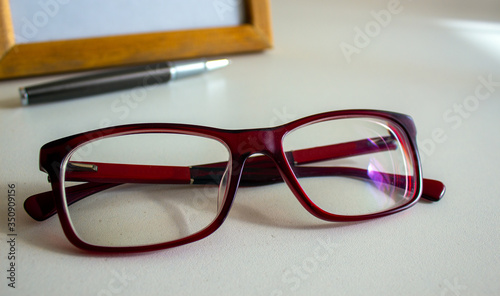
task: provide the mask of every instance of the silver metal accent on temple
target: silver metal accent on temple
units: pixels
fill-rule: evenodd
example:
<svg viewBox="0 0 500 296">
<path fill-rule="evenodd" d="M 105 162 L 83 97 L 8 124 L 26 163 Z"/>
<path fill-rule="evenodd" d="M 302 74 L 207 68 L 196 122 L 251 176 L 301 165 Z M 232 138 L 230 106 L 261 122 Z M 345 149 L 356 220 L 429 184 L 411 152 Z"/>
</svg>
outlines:
<svg viewBox="0 0 500 296">
<path fill-rule="evenodd" d="M 87 164 L 81 163 L 69 162 L 68 161 L 67 168 L 73 171 L 94 171 L 96 172 L 98 170 L 98 166 L 94 164 Z"/>
</svg>

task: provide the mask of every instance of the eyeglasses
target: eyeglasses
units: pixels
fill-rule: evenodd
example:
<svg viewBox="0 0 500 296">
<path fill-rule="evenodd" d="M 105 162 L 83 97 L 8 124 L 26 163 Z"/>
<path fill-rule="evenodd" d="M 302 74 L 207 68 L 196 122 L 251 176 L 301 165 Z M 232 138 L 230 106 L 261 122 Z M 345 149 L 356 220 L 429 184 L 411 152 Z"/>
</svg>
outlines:
<svg viewBox="0 0 500 296">
<path fill-rule="evenodd" d="M 41 148 L 40 169 L 48 174 L 53 190 L 28 197 L 24 205 L 28 214 L 36 220 L 42 221 L 57 213 L 66 236 L 73 245 L 86 250 L 127 252 L 153 250 L 178 246 L 199 240 L 214 232 L 223 222 L 229 211 L 238 187 L 264 185 L 285 182 L 305 209 L 318 218 L 328 221 L 360 221 L 389 215 L 410 208 L 422 197 L 430 201 L 439 201 L 444 194 L 445 187 L 441 182 L 423 178 L 416 142 L 416 128 L 410 116 L 390 112 L 367 110 L 344 110 L 314 115 L 277 127 L 261 129 L 228 130 L 181 124 L 139 124 L 111 127 L 75 135 L 48 143 Z"/>
</svg>

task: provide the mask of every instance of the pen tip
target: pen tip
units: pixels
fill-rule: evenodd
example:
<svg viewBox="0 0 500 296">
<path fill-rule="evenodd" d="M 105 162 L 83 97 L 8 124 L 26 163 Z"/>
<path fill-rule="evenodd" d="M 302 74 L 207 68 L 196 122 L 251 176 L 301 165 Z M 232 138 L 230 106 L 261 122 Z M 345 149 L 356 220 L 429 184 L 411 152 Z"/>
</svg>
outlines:
<svg viewBox="0 0 500 296">
<path fill-rule="evenodd" d="M 220 59 L 216 60 L 210 60 L 206 62 L 206 68 L 209 72 L 210 71 L 226 67 L 227 66 L 231 63 L 229 59 Z"/>
</svg>

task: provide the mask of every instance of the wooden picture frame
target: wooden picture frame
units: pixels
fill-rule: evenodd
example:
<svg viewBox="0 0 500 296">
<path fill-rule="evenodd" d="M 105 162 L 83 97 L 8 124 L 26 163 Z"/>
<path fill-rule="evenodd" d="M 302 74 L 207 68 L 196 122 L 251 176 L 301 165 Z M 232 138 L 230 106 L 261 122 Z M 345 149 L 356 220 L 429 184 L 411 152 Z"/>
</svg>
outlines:
<svg viewBox="0 0 500 296">
<path fill-rule="evenodd" d="M 272 38 L 270 8 L 269 0 L 245 0 L 245 16 L 246 22 L 238 26 L 152 33 L 124 35 L 45 42 L 16 44 L 10 9 L 9 0 L 0 0 L 0 79 L 49 74 L 125 65 L 141 64 L 159 61 L 221 55 L 264 50 L 272 47 Z"/>
</svg>

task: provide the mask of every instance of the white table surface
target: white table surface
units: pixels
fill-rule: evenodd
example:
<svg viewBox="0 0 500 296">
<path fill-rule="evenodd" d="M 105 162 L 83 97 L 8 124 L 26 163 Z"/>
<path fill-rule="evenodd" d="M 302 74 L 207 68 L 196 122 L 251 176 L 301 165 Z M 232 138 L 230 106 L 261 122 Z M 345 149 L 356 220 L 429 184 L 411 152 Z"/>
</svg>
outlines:
<svg viewBox="0 0 500 296">
<path fill-rule="evenodd" d="M 500 184 L 499 180 L 500 152 L 500 1 L 403 1 L 393 7 L 390 1 L 326 1 L 272 0 L 275 47 L 268 52 L 234 56 L 231 67 L 205 75 L 177 81 L 148 90 L 142 100 L 127 104 L 125 99 L 132 91 L 127 91 L 56 103 L 21 107 L 17 92 L 18 87 L 63 77 L 59 76 L 0 81 L 0 155 L 1 189 L 0 295 L 362 295 L 500 295 Z M 297 216 L 286 215 L 287 210 L 301 207 L 291 194 L 268 187 L 239 189 L 236 204 L 222 227 L 206 239 L 174 249 L 131 255 L 95 255 L 80 251 L 67 241 L 56 217 L 42 223 L 32 221 L 21 206 L 27 196 L 50 189 L 45 175 L 38 170 L 38 153 L 42 145 L 57 138 L 109 125 L 144 122 L 171 122 L 197 124 L 226 128 L 266 127 L 323 111 L 350 108 L 369 108 L 395 111 L 412 115 L 417 125 L 425 177 L 443 180 L 448 188 L 444 199 L 436 203 L 419 203 L 408 211 L 366 223 L 338 224 L 319 223 L 304 210 Z M 7 184 L 15 183 L 17 204 L 16 289 L 7 287 Z M 398 9 L 383 26 L 374 25 L 372 11 L 377 11 Z M 342 44 L 354 44 L 355 38 L 362 47 L 347 60 L 341 49 Z M 372 29 L 370 39 L 362 44 L 356 28 L 362 29 Z M 477 88 L 485 99 L 474 98 Z M 485 88 L 483 79 L 494 81 Z"/>
</svg>

